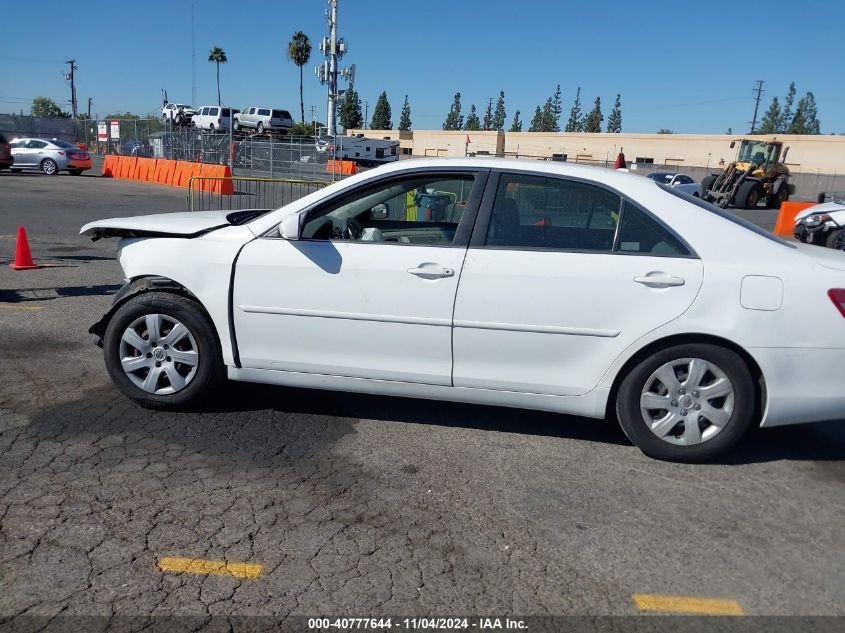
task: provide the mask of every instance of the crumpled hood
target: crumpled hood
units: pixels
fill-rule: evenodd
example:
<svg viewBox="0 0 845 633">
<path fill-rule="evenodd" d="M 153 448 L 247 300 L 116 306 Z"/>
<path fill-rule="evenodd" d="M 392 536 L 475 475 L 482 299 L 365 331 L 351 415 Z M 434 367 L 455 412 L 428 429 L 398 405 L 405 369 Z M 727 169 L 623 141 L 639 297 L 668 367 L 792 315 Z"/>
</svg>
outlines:
<svg viewBox="0 0 845 633">
<path fill-rule="evenodd" d="M 818 204 L 810 207 L 798 213 L 795 218 L 796 222 L 810 215 L 819 214 L 831 214 L 845 211 L 845 205 L 837 202 L 825 202 L 827 203 Z"/>
<path fill-rule="evenodd" d="M 240 211 L 217 211 L 168 213 L 105 219 L 85 224 L 80 231 L 80 235 L 87 235 L 93 240 L 110 237 L 194 237 L 225 226 L 242 224 L 262 215 L 269 210 L 242 210 Z"/>
</svg>

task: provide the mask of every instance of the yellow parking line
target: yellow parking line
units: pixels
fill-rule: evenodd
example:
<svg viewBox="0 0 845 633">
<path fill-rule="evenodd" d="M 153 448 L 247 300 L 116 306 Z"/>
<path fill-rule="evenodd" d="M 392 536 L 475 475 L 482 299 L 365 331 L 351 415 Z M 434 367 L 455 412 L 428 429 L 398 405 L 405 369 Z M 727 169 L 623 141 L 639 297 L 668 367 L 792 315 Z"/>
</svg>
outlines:
<svg viewBox="0 0 845 633">
<path fill-rule="evenodd" d="M 229 576 L 237 578 L 256 579 L 261 573 L 264 567 L 260 564 L 242 563 L 229 563 L 225 561 L 215 561 L 199 559 L 166 557 L 159 560 L 157 566 L 162 572 L 203 574 Z"/>
<path fill-rule="evenodd" d="M 32 305 L 6 304 L 0 304 L 0 309 L 6 310 L 17 311 L 26 311 L 33 312 L 42 310 L 44 306 Z"/>
<path fill-rule="evenodd" d="M 638 609 L 645 611 L 651 611 L 716 615 L 743 615 L 744 611 L 738 601 L 721 599 L 699 598 L 688 596 L 677 596 L 646 594 L 634 594 L 633 599 Z"/>
</svg>

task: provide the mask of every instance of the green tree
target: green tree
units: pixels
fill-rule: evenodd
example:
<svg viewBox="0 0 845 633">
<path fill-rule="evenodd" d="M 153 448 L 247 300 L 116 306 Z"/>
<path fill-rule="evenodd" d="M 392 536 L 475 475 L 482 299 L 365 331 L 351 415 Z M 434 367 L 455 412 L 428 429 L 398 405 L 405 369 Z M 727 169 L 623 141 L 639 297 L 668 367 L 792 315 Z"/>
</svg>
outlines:
<svg viewBox="0 0 845 633">
<path fill-rule="evenodd" d="M 453 103 L 442 127 L 443 130 L 461 130 L 463 127 L 464 119 L 461 113 L 461 92 L 455 92 Z"/>
<path fill-rule="evenodd" d="M 411 115 L 411 111 L 409 103 L 407 94 L 406 93 L 400 116 L 399 127 L 398 129 L 402 131 L 410 131 L 412 126 Z"/>
<path fill-rule="evenodd" d="M 505 103 L 505 95 L 503 91 L 500 91 L 493 116 L 493 128 L 500 131 L 504 130 L 506 118 Z"/>
<path fill-rule="evenodd" d="M 339 118 L 342 126 L 346 129 L 359 129 L 363 127 L 363 115 L 359 96 L 351 86 L 344 94 L 343 102 L 340 108 Z"/>
<path fill-rule="evenodd" d="M 287 58 L 299 67 L 300 75 L 300 87 L 299 85 L 300 98 L 301 122 L 304 123 L 303 73 L 303 67 L 310 59 L 312 47 L 308 37 L 303 31 L 296 31 L 287 46 Z"/>
<path fill-rule="evenodd" d="M 558 84 L 554 93 L 551 98 L 550 119 L 547 125 L 550 128 L 546 131 L 556 132 L 560 131 L 559 123 L 562 112 L 562 100 L 560 83 Z"/>
<path fill-rule="evenodd" d="M 759 127 L 756 131 L 757 134 L 765 135 L 766 134 L 774 134 L 778 132 L 781 118 L 781 110 L 778 98 L 776 95 L 772 100 L 772 101 L 761 122 Z"/>
<path fill-rule="evenodd" d="M 208 61 L 216 64 L 216 74 L 218 98 L 218 106 L 221 106 L 220 83 L 220 72 L 219 74 L 220 65 L 228 62 L 225 51 L 221 48 L 216 46 L 210 50 Z"/>
<path fill-rule="evenodd" d="M 483 119 L 482 129 L 485 131 L 489 131 L 493 129 L 493 118 L 492 103 L 492 99 L 489 99 L 487 107 Z"/>
<path fill-rule="evenodd" d="M 288 133 L 289 136 L 294 137 L 313 137 L 315 132 L 314 129 L 315 126 L 311 123 L 295 122 Z"/>
<path fill-rule="evenodd" d="M 622 129 L 621 102 L 621 95 L 617 93 L 614 106 L 608 118 L 607 129 L 607 133 L 621 133 Z"/>
<path fill-rule="evenodd" d="M 392 111 L 385 91 L 383 91 L 378 98 L 374 111 L 370 127 L 377 130 L 387 130 L 392 129 Z"/>
<path fill-rule="evenodd" d="M 511 128 L 510 126 L 509 132 L 522 132 L 523 123 L 520 117 L 520 111 L 516 110 L 513 118 Z"/>
<path fill-rule="evenodd" d="M 786 131 L 789 134 L 807 134 L 806 109 L 806 97 L 801 97 L 798 102 L 794 115 Z"/>
<path fill-rule="evenodd" d="M 466 118 L 466 122 L 463 129 L 469 131 L 481 131 L 481 122 L 477 114 L 476 107 L 474 104 L 471 104 L 470 111 Z"/>
<path fill-rule="evenodd" d="M 582 132 L 583 124 L 581 112 L 580 93 L 580 85 L 577 89 L 575 100 L 568 120 L 565 129 L 566 132 Z"/>
<path fill-rule="evenodd" d="M 796 92 L 795 82 L 791 82 L 789 86 L 787 95 L 784 101 L 784 104 L 778 126 L 777 132 L 784 133 L 791 126 L 793 115 L 792 109 Z"/>
<path fill-rule="evenodd" d="M 542 132 L 544 123 L 543 116 L 540 106 L 537 106 L 528 131 L 531 132 Z"/>
<path fill-rule="evenodd" d="M 657 134 L 675 134 L 675 132 L 669 129 L 665 128 L 662 128 L 657 131 Z"/>
<path fill-rule="evenodd" d="M 545 102 L 542 109 L 541 120 L 541 132 L 554 132 L 556 126 L 554 118 L 554 110 L 553 97 L 549 96 Z"/>
<path fill-rule="evenodd" d="M 804 113 L 806 129 L 806 134 L 818 135 L 821 134 L 820 129 L 820 123 L 818 119 L 817 107 L 813 93 L 808 91 L 805 97 L 805 109 Z"/>
<path fill-rule="evenodd" d="M 596 97 L 594 104 L 594 107 L 587 116 L 584 123 L 584 131 L 590 133 L 601 133 L 601 124 L 604 118 L 601 111 L 601 102 L 600 97 Z"/>
<path fill-rule="evenodd" d="M 30 115 L 38 117 L 55 118 L 70 118 L 71 114 L 62 110 L 60 106 L 56 102 L 49 98 L 43 96 L 39 96 L 33 99 Z"/>
</svg>

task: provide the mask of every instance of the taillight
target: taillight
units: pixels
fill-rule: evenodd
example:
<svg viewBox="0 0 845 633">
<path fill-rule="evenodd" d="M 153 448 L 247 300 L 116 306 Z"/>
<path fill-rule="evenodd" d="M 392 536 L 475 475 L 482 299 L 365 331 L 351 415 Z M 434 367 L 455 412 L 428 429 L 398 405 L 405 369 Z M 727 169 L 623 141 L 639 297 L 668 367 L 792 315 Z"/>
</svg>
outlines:
<svg viewBox="0 0 845 633">
<path fill-rule="evenodd" d="M 60 150 L 56 152 L 61 156 L 65 156 L 67 152 Z"/>
<path fill-rule="evenodd" d="M 845 289 L 831 289 L 828 291 L 828 295 L 843 317 L 845 317 Z"/>
</svg>

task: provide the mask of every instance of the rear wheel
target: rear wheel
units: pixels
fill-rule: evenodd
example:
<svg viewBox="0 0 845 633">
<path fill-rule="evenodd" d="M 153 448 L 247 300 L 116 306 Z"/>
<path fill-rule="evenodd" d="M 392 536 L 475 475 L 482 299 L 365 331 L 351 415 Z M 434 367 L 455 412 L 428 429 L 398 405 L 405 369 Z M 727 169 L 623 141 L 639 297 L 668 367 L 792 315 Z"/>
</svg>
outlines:
<svg viewBox="0 0 845 633">
<path fill-rule="evenodd" d="M 22 171 L 22 169 L 18 168 L 11 168 L 11 172 L 16 173 L 21 173 Z"/>
<path fill-rule="evenodd" d="M 41 169 L 44 174 L 50 175 L 54 175 L 58 174 L 58 168 L 57 164 L 54 160 L 47 158 L 42 161 L 41 165 Z"/>
<path fill-rule="evenodd" d="M 69 173 L 75 176 L 80 176 L 83 172 L 83 170 L 79 169 L 73 169 L 69 170 Z"/>
<path fill-rule="evenodd" d="M 174 410 L 199 405 L 224 377 L 224 367 L 213 324 L 198 303 L 183 296 L 167 293 L 144 293 L 129 300 L 117 310 L 107 327 L 104 338 L 104 353 L 106 366 L 112 380 L 121 393 L 145 407 L 164 410 Z"/>
<path fill-rule="evenodd" d="M 789 195 L 788 190 L 786 185 L 782 185 L 777 193 L 767 197 L 767 207 L 772 208 L 779 209 L 782 204 L 788 200 Z"/>
<path fill-rule="evenodd" d="M 264 134 L 264 127 L 263 122 L 258 122 L 256 130 L 257 134 L 261 135 Z"/>
<path fill-rule="evenodd" d="M 717 176 L 709 175 L 702 179 L 701 184 L 702 198 L 707 199 L 707 195 L 710 189 L 711 189 L 717 178 Z"/>
<path fill-rule="evenodd" d="M 845 251 L 845 229 L 840 229 L 830 233 L 826 240 L 826 245 L 827 247 L 843 251 Z"/>
<path fill-rule="evenodd" d="M 741 184 L 735 199 L 735 204 L 738 208 L 755 209 L 760 200 L 760 185 L 755 181 L 746 181 Z"/>
<path fill-rule="evenodd" d="M 737 443 L 750 426 L 754 414 L 755 394 L 753 379 L 743 360 L 733 351 L 712 344 L 687 344 L 667 348 L 646 358 L 631 370 L 621 383 L 616 402 L 618 420 L 628 438 L 646 454 L 654 458 L 672 461 L 704 461 L 724 452 Z"/>
</svg>

